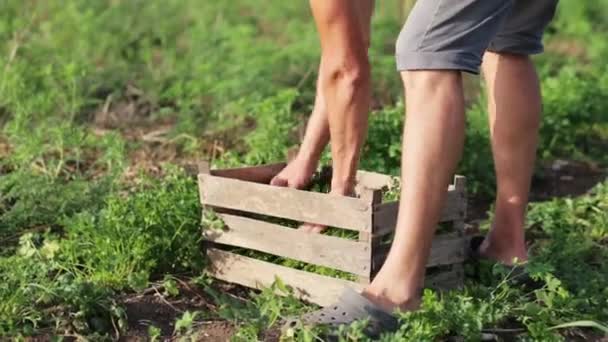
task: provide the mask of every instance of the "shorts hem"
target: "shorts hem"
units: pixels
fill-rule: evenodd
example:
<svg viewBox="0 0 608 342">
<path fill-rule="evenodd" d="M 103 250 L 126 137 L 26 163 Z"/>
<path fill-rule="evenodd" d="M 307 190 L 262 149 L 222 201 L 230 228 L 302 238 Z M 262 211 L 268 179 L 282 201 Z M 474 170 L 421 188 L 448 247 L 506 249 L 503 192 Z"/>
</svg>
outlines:
<svg viewBox="0 0 608 342">
<path fill-rule="evenodd" d="M 499 53 L 508 53 L 524 55 L 528 55 L 539 54 L 544 52 L 543 44 L 535 41 L 534 42 L 528 39 L 515 39 L 511 38 L 495 37 L 488 46 L 487 50 L 492 52 Z"/>
<path fill-rule="evenodd" d="M 470 53 L 464 52 L 402 52 L 396 54 L 396 65 L 398 71 L 415 70 L 459 70 L 475 74 L 479 74 L 479 67 L 481 63 L 481 59 Z"/>
</svg>

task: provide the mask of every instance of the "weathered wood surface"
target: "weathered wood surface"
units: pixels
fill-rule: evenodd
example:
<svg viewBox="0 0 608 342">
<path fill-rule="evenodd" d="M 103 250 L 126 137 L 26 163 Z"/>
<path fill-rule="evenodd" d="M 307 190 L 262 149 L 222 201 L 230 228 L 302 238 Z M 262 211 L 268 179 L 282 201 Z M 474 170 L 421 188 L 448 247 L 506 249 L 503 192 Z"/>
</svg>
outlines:
<svg viewBox="0 0 608 342">
<path fill-rule="evenodd" d="M 301 299 L 324 306 L 334 303 L 346 286 L 359 290 L 363 289 L 364 285 L 349 281 L 329 277 L 294 269 L 247 257 L 212 248 L 207 251 L 207 254 L 212 266 L 207 271 L 214 277 L 229 282 L 257 289 L 270 286 L 278 276 L 285 284 L 294 288 L 295 295 Z"/>
<path fill-rule="evenodd" d="M 391 188 L 393 181 L 394 177 L 378 173 L 366 171 L 357 171 L 356 177 L 356 181 L 357 185 L 370 189 L 377 190 L 381 190 L 385 188 Z"/>
<path fill-rule="evenodd" d="M 323 306 L 335 303 L 345 288 L 349 287 L 356 290 L 363 290 L 365 284 L 330 277 L 294 269 L 212 248 L 206 252 L 210 261 L 210 266 L 207 271 L 212 276 L 218 279 L 248 287 L 258 289 L 270 286 L 277 277 L 294 289 L 294 294 L 300 299 Z M 425 280 L 425 287 L 437 290 L 451 290 L 461 286 L 463 279 L 462 265 L 454 265 L 451 269 L 439 273 L 428 275 Z"/>
<path fill-rule="evenodd" d="M 320 234 L 312 234 L 299 230 L 240 216 L 225 214 L 218 214 L 227 226 L 226 231 L 208 230 L 204 231 L 205 240 L 228 245 L 246 248 L 298 260 L 304 262 L 328 267 L 364 276 L 370 274 L 371 256 L 370 247 L 368 243 Z"/>
<path fill-rule="evenodd" d="M 370 261 L 365 273 L 359 277 L 359 282 L 366 284 L 370 283 L 372 275 L 372 270 L 371 268 L 372 264 L 371 259 L 372 261 L 373 244 L 374 242 L 372 238 L 373 230 L 373 215 L 370 215 L 369 219 L 372 226 L 372 232 L 359 232 L 358 240 L 362 243 L 365 243 L 368 248 L 366 250 L 367 255 Z M 358 191 L 360 199 L 368 203 L 373 207 L 378 204 L 382 202 L 383 195 L 382 190 L 369 188 L 365 187 L 360 187 Z"/>
<path fill-rule="evenodd" d="M 372 212 L 371 205 L 362 200 L 355 198 L 317 193 L 266 185 L 203 174 L 199 174 L 199 187 L 201 203 L 205 205 L 256 213 L 299 221 L 319 224 L 358 231 L 371 231 L 371 218 Z"/>
<path fill-rule="evenodd" d="M 374 211 L 374 234 L 379 236 L 387 234 L 391 232 L 395 229 L 399 207 L 399 201 L 385 203 L 375 206 Z M 453 189 L 448 191 L 446 202 L 441 214 L 439 222 L 443 222 L 464 219 L 466 205 L 466 201 L 463 201 L 459 191 Z"/>
<path fill-rule="evenodd" d="M 371 209 L 372 208 L 381 203 L 383 194 L 381 190 L 372 189 L 363 187 L 364 188 L 360 188 L 359 199 L 364 202 L 370 205 Z M 359 231 L 359 241 L 371 242 L 372 235 L 373 231 L 373 215 L 368 215 L 366 219 L 371 227 L 372 227 L 372 231 Z"/>
<path fill-rule="evenodd" d="M 436 236 L 433 241 L 429 258 L 425 267 L 430 267 L 460 263 L 466 259 L 466 247 L 467 239 L 462 237 L 457 233 L 450 233 Z M 386 244 L 378 247 L 373 247 L 373 269 L 377 270 L 384 263 L 390 248 L 390 244 Z"/>
</svg>

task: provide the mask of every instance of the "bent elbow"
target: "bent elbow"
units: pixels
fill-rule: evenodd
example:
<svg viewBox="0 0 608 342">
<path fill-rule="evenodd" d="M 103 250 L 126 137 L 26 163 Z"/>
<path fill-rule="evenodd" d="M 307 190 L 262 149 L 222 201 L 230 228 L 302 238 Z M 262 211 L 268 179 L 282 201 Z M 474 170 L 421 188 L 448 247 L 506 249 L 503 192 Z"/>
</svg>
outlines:
<svg viewBox="0 0 608 342">
<path fill-rule="evenodd" d="M 361 59 L 345 59 L 347 60 L 342 60 L 335 63 L 331 66 L 327 76 L 327 81 L 329 86 L 335 86 L 341 88 L 347 87 L 348 88 L 355 88 L 355 89 L 368 86 L 370 79 L 370 67 L 368 61 Z"/>
</svg>

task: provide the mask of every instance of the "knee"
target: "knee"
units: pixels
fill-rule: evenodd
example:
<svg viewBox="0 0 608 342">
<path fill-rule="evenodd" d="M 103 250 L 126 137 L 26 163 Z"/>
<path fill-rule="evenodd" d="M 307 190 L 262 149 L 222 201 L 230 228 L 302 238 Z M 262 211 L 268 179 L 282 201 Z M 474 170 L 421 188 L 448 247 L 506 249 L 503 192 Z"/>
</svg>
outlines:
<svg viewBox="0 0 608 342">
<path fill-rule="evenodd" d="M 438 90 L 446 88 L 452 89 L 455 87 L 459 87 L 461 83 L 461 72 L 454 70 L 414 70 L 412 71 L 405 71 L 401 74 L 405 89 L 413 91 L 431 91 L 436 94 Z"/>
<path fill-rule="evenodd" d="M 457 108 L 462 105 L 463 92 L 461 74 L 459 71 L 449 70 L 421 70 L 417 71 L 406 71 L 401 73 L 406 95 L 413 97 L 420 98 L 433 103 Z"/>
</svg>

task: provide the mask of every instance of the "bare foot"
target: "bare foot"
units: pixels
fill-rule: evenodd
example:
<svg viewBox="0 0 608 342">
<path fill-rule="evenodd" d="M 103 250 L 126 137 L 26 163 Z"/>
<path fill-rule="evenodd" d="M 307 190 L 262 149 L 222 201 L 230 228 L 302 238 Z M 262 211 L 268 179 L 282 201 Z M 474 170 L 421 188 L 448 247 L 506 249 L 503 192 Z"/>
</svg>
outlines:
<svg viewBox="0 0 608 342">
<path fill-rule="evenodd" d="M 365 297 L 386 311 L 391 312 L 398 310 L 403 312 L 408 311 L 414 311 L 418 310 L 421 304 L 421 294 L 423 290 L 419 289 L 416 294 L 412 295 L 402 290 L 407 287 L 400 285 L 401 281 L 395 281 L 388 284 L 380 284 L 383 282 L 374 282 L 367 287 L 362 293 Z"/>
<path fill-rule="evenodd" d="M 516 263 L 524 263 L 529 259 L 523 234 L 523 229 L 513 230 L 504 230 L 506 229 L 499 230 L 493 227 L 479 247 L 479 253 L 482 257 L 497 261 L 510 267 Z"/>
<path fill-rule="evenodd" d="M 424 267 L 420 270 L 416 271 L 417 265 L 414 265 L 414 259 L 403 260 L 402 255 L 403 249 L 399 244 L 395 250 L 391 250 L 385 262 L 370 284 L 364 289 L 363 294 L 371 301 L 385 310 L 390 312 L 395 310 L 408 311 L 415 311 L 420 307 L 424 280 Z"/>
</svg>

